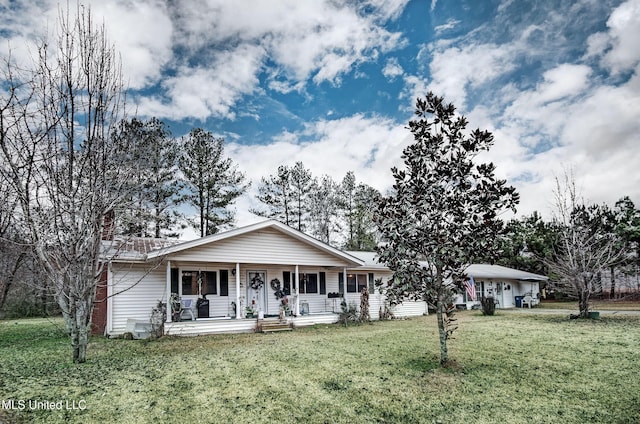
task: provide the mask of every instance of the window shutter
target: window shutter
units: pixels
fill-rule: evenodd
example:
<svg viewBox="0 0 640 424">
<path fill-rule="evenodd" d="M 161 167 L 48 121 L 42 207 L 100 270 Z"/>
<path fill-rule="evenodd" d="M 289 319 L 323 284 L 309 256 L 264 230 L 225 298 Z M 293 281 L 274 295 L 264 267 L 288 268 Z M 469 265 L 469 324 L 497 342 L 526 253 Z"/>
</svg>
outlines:
<svg viewBox="0 0 640 424">
<path fill-rule="evenodd" d="M 228 296 L 229 294 L 228 276 L 229 274 L 228 270 L 221 270 L 219 271 L 220 275 L 220 296 Z"/>
<path fill-rule="evenodd" d="M 326 274 L 325 272 L 321 272 L 319 273 L 320 287 L 320 294 L 326 294 Z"/>
<path fill-rule="evenodd" d="M 291 295 L 291 273 L 288 271 L 284 271 L 283 274 L 283 291 L 285 295 Z"/>
<path fill-rule="evenodd" d="M 343 272 L 339 272 L 338 277 L 339 292 L 340 294 L 344 294 L 344 274 Z"/>
<path fill-rule="evenodd" d="M 370 273 L 369 272 L 368 277 L 369 293 L 372 294 L 373 294 L 375 290 L 374 273 Z"/>
<path fill-rule="evenodd" d="M 171 273 L 171 293 L 176 293 L 176 295 L 179 291 L 179 269 L 177 268 L 171 268 L 170 275 Z"/>
</svg>

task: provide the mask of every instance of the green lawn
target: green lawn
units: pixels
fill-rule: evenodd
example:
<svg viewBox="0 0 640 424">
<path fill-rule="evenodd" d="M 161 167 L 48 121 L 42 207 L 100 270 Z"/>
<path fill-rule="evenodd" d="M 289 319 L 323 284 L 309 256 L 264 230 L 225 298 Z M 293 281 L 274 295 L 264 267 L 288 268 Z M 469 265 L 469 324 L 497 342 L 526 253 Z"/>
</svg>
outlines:
<svg viewBox="0 0 640 424">
<path fill-rule="evenodd" d="M 69 346 L 58 321 L 37 320 L 0 321 L 0 398 L 5 401 L 5 409 L 0 411 L 0 422 L 211 422 L 408 423 L 511 423 L 631 423 L 640 421 L 640 317 L 604 317 L 600 320 L 567 320 L 565 316 L 503 313 L 487 318 L 475 311 L 459 313 L 460 328 L 450 346 L 454 367 L 439 370 L 435 317 L 377 323 L 355 327 L 323 326 L 275 334 L 251 334 L 185 338 L 164 338 L 155 342 L 92 339 L 87 364 L 71 364 Z M 30 410 L 28 400 L 68 401 L 87 409 L 79 410 Z M 26 401 L 25 410 L 6 410 L 10 399 Z"/>
</svg>

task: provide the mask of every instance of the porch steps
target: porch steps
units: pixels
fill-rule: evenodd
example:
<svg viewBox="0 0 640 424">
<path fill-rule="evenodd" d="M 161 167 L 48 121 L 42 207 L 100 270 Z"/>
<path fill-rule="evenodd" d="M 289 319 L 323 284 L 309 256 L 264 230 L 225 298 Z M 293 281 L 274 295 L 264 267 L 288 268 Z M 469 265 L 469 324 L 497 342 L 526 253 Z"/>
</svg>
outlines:
<svg viewBox="0 0 640 424">
<path fill-rule="evenodd" d="M 283 331 L 291 331 L 293 326 L 288 322 L 282 322 L 278 320 L 262 320 L 257 323 L 262 333 L 267 333 Z"/>
</svg>

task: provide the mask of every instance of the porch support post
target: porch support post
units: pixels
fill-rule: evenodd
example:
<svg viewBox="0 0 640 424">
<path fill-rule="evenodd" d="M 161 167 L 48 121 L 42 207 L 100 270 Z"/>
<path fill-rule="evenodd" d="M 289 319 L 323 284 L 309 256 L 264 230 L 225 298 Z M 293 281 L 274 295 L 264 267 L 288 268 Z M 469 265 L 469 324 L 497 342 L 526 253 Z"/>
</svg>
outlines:
<svg viewBox="0 0 640 424">
<path fill-rule="evenodd" d="M 300 300 L 299 296 L 300 290 L 299 266 L 299 265 L 296 264 L 295 269 L 295 278 L 296 294 L 295 315 L 298 316 L 300 315 Z"/>
<path fill-rule="evenodd" d="M 236 262 L 235 270 L 236 282 L 235 287 L 236 285 L 236 312 L 235 319 L 240 319 L 241 317 L 240 292 L 240 264 Z"/>
<path fill-rule="evenodd" d="M 342 286 L 343 299 L 345 302 L 346 304 L 347 294 L 347 269 L 345 266 L 343 269 L 343 288 Z"/>
<path fill-rule="evenodd" d="M 167 297 L 166 302 L 167 306 L 166 308 L 167 312 L 166 317 L 166 322 L 172 322 L 172 307 L 170 299 L 171 299 L 171 261 L 167 259 L 166 270 L 166 289 Z"/>
</svg>

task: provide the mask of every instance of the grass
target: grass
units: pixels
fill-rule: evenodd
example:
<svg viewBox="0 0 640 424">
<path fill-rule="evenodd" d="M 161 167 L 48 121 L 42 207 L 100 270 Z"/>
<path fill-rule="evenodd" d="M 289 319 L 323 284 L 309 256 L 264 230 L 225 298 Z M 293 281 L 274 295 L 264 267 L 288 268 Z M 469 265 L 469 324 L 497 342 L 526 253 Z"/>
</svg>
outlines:
<svg viewBox="0 0 640 424">
<path fill-rule="evenodd" d="M 637 376 L 640 359 L 640 317 L 603 317 L 599 321 L 567 319 L 562 315 L 497 313 L 494 317 L 485 317 L 473 310 L 458 314 L 460 327 L 449 347 L 454 363 L 449 369 L 439 369 L 435 316 L 352 327 L 321 326 L 274 334 L 247 334 L 186 338 L 167 337 L 153 342 L 104 339 L 100 337 L 92 339 L 87 364 L 77 365 L 70 363 L 70 348 L 59 321 L 30 320 L 0 321 L 0 400 L 83 401 L 84 410 L 0 410 L 0 422 L 124 422 L 141 423 L 164 422 L 216 422 L 403 423 L 457 423 L 529 423 L 627 423 L 640 421 L 640 380 Z"/>
<path fill-rule="evenodd" d="M 606 300 L 592 300 L 590 303 L 590 310 L 597 311 L 604 310 L 627 311 L 640 311 L 640 302 L 636 301 Z M 569 309 L 578 311 L 579 309 L 577 301 L 544 301 L 544 299 L 538 307 L 545 309 Z"/>
</svg>

